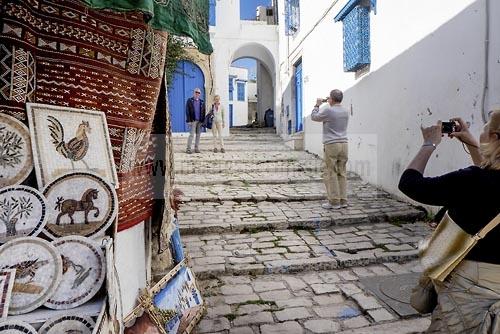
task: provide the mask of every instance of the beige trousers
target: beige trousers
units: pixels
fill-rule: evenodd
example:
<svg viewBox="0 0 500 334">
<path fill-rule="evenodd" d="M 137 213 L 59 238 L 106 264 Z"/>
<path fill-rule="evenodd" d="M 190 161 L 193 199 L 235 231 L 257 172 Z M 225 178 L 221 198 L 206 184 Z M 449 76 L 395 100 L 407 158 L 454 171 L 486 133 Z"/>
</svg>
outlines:
<svg viewBox="0 0 500 334">
<path fill-rule="evenodd" d="M 347 177 L 346 166 L 348 158 L 348 143 L 333 143 L 324 145 L 324 157 L 325 167 L 323 172 L 323 176 L 329 202 L 333 205 L 343 204 L 347 203 Z"/>
<path fill-rule="evenodd" d="M 220 149 L 223 149 L 224 147 L 223 139 L 222 135 L 222 131 L 223 127 L 222 126 L 222 122 L 216 122 L 214 121 L 212 125 L 212 131 L 214 144 L 214 148 L 217 148 L 217 142 L 219 143 L 220 147 Z"/>
</svg>

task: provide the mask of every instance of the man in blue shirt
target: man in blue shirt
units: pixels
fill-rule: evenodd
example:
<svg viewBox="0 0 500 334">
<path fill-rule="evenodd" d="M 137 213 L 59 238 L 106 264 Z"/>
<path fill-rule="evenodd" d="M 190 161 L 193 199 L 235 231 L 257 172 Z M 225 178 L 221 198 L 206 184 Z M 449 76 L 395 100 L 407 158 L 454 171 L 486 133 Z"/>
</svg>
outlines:
<svg viewBox="0 0 500 334">
<path fill-rule="evenodd" d="M 187 148 L 186 153 L 190 154 L 192 153 L 191 149 L 193 137 L 196 135 L 195 144 L 195 148 L 194 146 L 195 153 L 200 153 L 199 149 L 199 145 L 202 125 L 204 121 L 206 112 L 205 104 L 201 97 L 201 89 L 195 87 L 193 97 L 189 98 L 186 103 L 186 121 L 190 127 L 190 134 L 188 138 Z"/>
</svg>

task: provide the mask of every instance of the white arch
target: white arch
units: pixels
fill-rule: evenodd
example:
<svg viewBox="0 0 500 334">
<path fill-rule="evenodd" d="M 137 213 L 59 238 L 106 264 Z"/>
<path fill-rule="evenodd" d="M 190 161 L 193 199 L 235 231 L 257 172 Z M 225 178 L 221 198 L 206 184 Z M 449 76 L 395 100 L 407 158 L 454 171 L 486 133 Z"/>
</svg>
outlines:
<svg viewBox="0 0 500 334">
<path fill-rule="evenodd" d="M 273 79 L 273 83 L 275 83 L 276 66 L 276 62 L 271 52 L 265 45 L 255 42 L 248 42 L 242 44 L 236 48 L 231 57 L 228 66 L 229 66 L 235 61 L 242 58 L 251 58 L 255 59 L 259 61 L 263 64 L 270 75 Z"/>
</svg>

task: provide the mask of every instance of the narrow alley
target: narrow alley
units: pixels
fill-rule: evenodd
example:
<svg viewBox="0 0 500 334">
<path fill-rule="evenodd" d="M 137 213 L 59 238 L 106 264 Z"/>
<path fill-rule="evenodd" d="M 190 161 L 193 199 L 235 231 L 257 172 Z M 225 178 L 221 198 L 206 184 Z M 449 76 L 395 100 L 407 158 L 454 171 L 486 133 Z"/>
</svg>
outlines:
<svg viewBox="0 0 500 334">
<path fill-rule="evenodd" d="M 204 137 L 200 146 L 201 154 L 185 154 L 185 138 L 175 138 L 176 186 L 184 191 L 184 203 L 178 216 L 184 243 L 208 306 L 208 312 L 197 328 L 198 333 L 221 333 L 262 334 L 283 333 L 409 333 L 422 331 L 428 326 L 429 320 L 413 314 L 403 320 L 397 313 L 366 289 L 360 281 L 374 276 L 409 275 L 416 280 L 418 270 L 416 244 L 431 231 L 422 221 L 425 212 L 396 199 L 364 182 L 354 174 L 349 175 L 349 208 L 334 211 L 322 209 L 321 205 L 325 199 L 325 189 L 321 179 L 321 159 L 309 153 L 290 150 L 270 129 L 231 129 L 232 134 L 226 141 L 226 153 L 212 153 L 212 137 Z"/>
</svg>

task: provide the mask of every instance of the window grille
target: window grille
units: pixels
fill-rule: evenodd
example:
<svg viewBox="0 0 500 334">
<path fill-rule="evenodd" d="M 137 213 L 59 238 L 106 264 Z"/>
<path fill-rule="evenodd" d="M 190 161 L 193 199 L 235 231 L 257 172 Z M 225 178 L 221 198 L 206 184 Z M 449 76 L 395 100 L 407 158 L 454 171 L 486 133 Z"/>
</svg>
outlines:
<svg viewBox="0 0 500 334">
<path fill-rule="evenodd" d="M 365 67 L 371 63 L 370 28 L 370 10 L 373 9 L 375 10 L 376 0 L 350 0 L 342 9 L 335 18 L 335 21 L 343 21 L 343 50 L 344 72 L 355 72 Z"/>
<path fill-rule="evenodd" d="M 237 83 L 238 93 L 238 101 L 245 101 L 245 83 Z"/>
<path fill-rule="evenodd" d="M 285 0 L 285 23 L 286 35 L 293 35 L 299 30 L 300 26 L 300 0 Z"/>
</svg>

